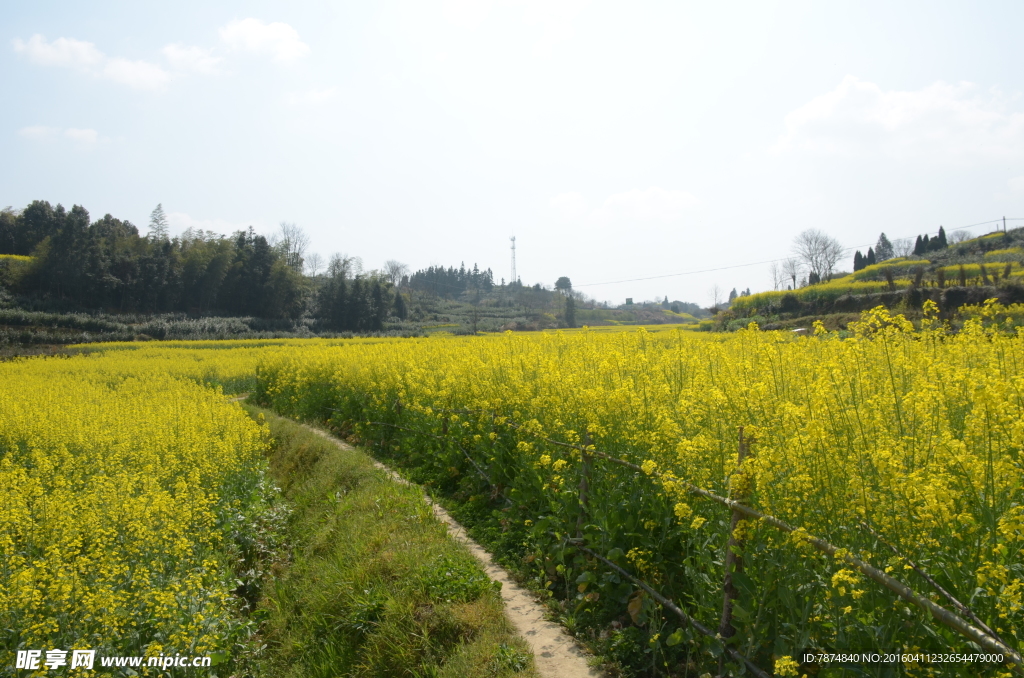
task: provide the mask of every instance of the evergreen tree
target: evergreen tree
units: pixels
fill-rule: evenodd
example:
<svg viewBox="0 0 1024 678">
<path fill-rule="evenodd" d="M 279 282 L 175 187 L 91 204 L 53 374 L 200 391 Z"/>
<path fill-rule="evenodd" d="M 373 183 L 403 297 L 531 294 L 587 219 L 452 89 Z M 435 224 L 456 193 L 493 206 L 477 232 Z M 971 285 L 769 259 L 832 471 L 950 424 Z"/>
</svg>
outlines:
<svg viewBox="0 0 1024 678">
<path fill-rule="evenodd" d="M 366 292 L 366 286 L 362 276 L 356 276 L 354 279 L 350 288 L 349 301 L 347 308 L 348 313 L 345 324 L 345 328 L 354 331 L 364 331 L 367 327 L 367 320 L 370 315 L 370 310 Z"/>
<path fill-rule="evenodd" d="M 937 244 L 938 243 L 935 249 L 946 249 L 948 246 L 946 235 L 944 229 L 941 225 L 936 240 Z"/>
<path fill-rule="evenodd" d="M 162 204 L 158 203 L 151 214 L 149 228 L 149 237 L 156 241 L 164 241 L 169 239 L 169 225 L 163 209 Z"/>
<path fill-rule="evenodd" d="M 64 209 L 59 203 L 55 209 L 46 201 L 35 200 L 29 205 L 16 217 L 14 229 L 14 251 L 9 253 L 24 255 L 30 255 L 35 247 L 48 237 L 53 238 L 59 231 L 64 214 Z"/>
<path fill-rule="evenodd" d="M 384 288 L 379 279 L 374 279 L 370 285 L 369 300 L 369 312 L 366 324 L 366 329 L 373 331 L 379 331 L 383 330 L 384 322 L 388 312 L 388 306 L 384 300 Z"/>
<path fill-rule="evenodd" d="M 575 301 L 573 296 L 570 294 L 566 297 L 565 312 L 565 320 L 567 327 L 572 328 L 576 327 L 576 318 Z"/>
<path fill-rule="evenodd" d="M 892 244 L 884 233 L 881 233 L 874 249 L 876 258 L 878 262 L 893 258 L 894 252 Z"/>
<path fill-rule="evenodd" d="M 913 252 L 914 255 L 918 256 L 923 254 L 925 250 L 924 249 L 924 243 L 921 237 L 922 236 L 918 236 L 916 240 Z"/>
<path fill-rule="evenodd" d="M 329 283 L 322 288 L 325 298 L 321 307 L 328 322 L 328 326 L 335 330 L 343 330 L 348 328 L 349 312 L 348 285 L 344 275 L 335 275 Z"/>
<path fill-rule="evenodd" d="M 8 207 L 0 211 L 0 254 L 16 254 L 16 219 L 15 214 L 12 208 Z"/>
<path fill-rule="evenodd" d="M 728 299 L 730 304 L 737 298 L 738 294 L 736 288 L 733 288 L 730 293 Z"/>
<path fill-rule="evenodd" d="M 393 307 L 393 312 L 395 316 L 401 320 L 406 320 L 408 313 L 407 306 L 401 292 L 396 291 Z"/>
<path fill-rule="evenodd" d="M 856 272 L 860 270 L 864 267 L 864 260 L 861 253 L 858 249 L 855 253 L 853 265 L 853 271 Z"/>
<path fill-rule="evenodd" d="M 878 261 L 875 253 L 873 248 L 869 248 L 869 249 L 864 261 L 864 267 L 875 265 Z"/>
<path fill-rule="evenodd" d="M 922 236 L 922 254 L 923 254 L 932 249 L 930 240 L 928 235 L 926 234 Z"/>
</svg>

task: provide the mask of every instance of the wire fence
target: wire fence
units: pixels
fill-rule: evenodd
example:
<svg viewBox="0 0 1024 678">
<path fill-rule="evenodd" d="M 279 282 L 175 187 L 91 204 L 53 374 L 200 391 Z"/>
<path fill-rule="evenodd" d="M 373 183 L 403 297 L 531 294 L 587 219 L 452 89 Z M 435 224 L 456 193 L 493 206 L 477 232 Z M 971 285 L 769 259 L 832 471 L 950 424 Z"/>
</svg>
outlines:
<svg viewBox="0 0 1024 678">
<path fill-rule="evenodd" d="M 492 490 L 492 498 L 502 498 L 508 505 L 513 503 L 494 482 L 486 465 L 474 459 L 449 430 L 451 416 L 490 416 L 492 427 L 504 426 L 553 446 L 571 449 L 580 454 L 579 481 L 576 491 L 578 515 L 574 537 L 553 532 L 551 536 L 588 554 L 608 568 L 631 581 L 697 633 L 721 642 L 723 654 L 742 664 L 755 676 L 769 676 L 750 659 L 727 643 L 734 634 L 733 602 L 738 595 L 732 577 L 744 568 L 742 536 L 736 530 L 741 519 L 748 518 L 787 534 L 799 536 L 799 540 L 831 558 L 844 562 L 900 598 L 928 613 L 936 620 L 986 651 L 1003 656 L 1015 674 L 1024 675 L 1024 661 L 1019 653 L 1007 644 L 967 606 L 942 587 L 915 563 L 903 557 L 918 574 L 958 611 L 951 611 L 879 569 L 852 554 L 849 550 L 809 534 L 804 530 L 744 503 L 749 497 L 741 488 L 750 486 L 737 480 L 745 475 L 745 462 L 752 457 L 751 447 L 754 441 L 744 437 L 743 428 L 738 429 L 737 465 L 730 484 L 730 496 L 724 496 L 698 486 L 679 476 L 653 468 L 646 469 L 615 454 L 597 450 L 584 431 L 581 445 L 553 439 L 533 432 L 530 427 L 494 412 L 479 410 L 434 410 L 441 415 L 441 434 L 383 421 L 363 421 L 365 425 L 389 428 L 436 440 L 458 449 L 474 470 Z M 722 614 L 716 630 L 700 622 L 650 584 L 590 548 L 583 536 L 583 526 L 593 498 L 591 491 L 596 459 L 637 472 L 641 477 L 675 483 L 685 488 L 690 494 L 718 504 L 730 510 L 731 518 L 728 530 L 722 580 Z M 880 542 L 899 555 L 898 551 L 867 525 L 862 525 Z M 396 400 L 393 408 L 397 416 L 401 416 L 405 405 Z M 379 443 L 383 446 L 387 443 L 383 437 Z"/>
</svg>

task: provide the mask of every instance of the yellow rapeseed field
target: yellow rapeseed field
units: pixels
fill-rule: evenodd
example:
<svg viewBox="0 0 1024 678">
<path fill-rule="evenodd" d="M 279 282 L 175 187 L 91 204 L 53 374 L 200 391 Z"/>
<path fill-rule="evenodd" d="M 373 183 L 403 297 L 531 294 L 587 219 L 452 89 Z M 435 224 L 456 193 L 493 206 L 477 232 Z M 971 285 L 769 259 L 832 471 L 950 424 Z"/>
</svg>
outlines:
<svg viewBox="0 0 1024 678">
<path fill-rule="evenodd" d="M 923 332 L 880 308 L 866 316 L 847 339 L 819 328 L 813 338 L 751 329 L 727 336 L 688 333 L 569 333 L 387 342 L 357 347 L 315 346 L 269 355 L 260 366 L 258 396 L 287 414 L 324 420 L 349 429 L 413 470 L 414 477 L 494 514 L 492 525 L 534 551 L 539 583 L 569 601 L 575 621 L 619 619 L 637 590 L 556 537 L 577 532 L 581 452 L 544 441 L 583 442 L 644 467 L 641 474 L 595 459 L 581 533 L 590 549 L 610 554 L 685 605 L 698 620 L 714 627 L 721 612 L 722 558 L 730 515 L 725 507 L 693 496 L 661 471 L 726 496 L 736 463 L 738 426 L 754 441 L 743 477 L 750 504 L 803 529 L 792 537 L 754 521 L 741 522 L 738 536 L 745 538 L 746 572 L 741 578 L 736 646 L 762 664 L 805 647 L 892 648 L 965 651 L 969 644 L 856 571 L 807 547 L 806 534 L 827 539 L 945 606 L 953 605 L 913 569 L 914 565 L 969 607 L 1012 647 L 1024 632 L 1024 457 L 1024 334 L 989 326 L 985 308 L 956 335 L 945 332 L 928 306 Z M 677 621 L 647 622 L 647 641 L 659 649 Z"/>
<path fill-rule="evenodd" d="M 164 651 L 204 654 L 225 651 L 231 625 L 237 625 L 229 599 L 232 587 L 224 543 L 232 531 L 241 529 L 263 482 L 264 432 L 223 394 L 188 377 L 202 377 L 209 367 L 182 355 L 171 361 L 160 353 L 119 352 L 66 359 L 36 359 L 0 364 L 0 580 L 0 666 L 13 667 L 15 649 L 94 649 L 105 655 L 159 654 Z"/>
<path fill-rule="evenodd" d="M 287 416 L 328 422 L 406 467 L 415 479 L 455 498 L 501 553 L 516 554 L 561 604 L 569 625 L 598 632 L 613 621 L 629 627 L 607 636 L 611 655 L 678 667 L 697 651 L 720 652 L 720 643 L 689 632 L 632 585 L 564 538 L 573 536 L 677 601 L 692 617 L 714 628 L 721 613 L 723 560 L 730 519 L 728 508 L 691 494 L 677 478 L 722 495 L 746 496 L 746 503 L 802 529 L 792 536 L 750 519 L 738 524 L 745 569 L 736 579 L 732 646 L 763 667 L 795 675 L 791 656 L 804 649 L 970 651 L 967 641 L 850 567 L 809 547 L 807 536 L 820 537 L 897 578 L 924 596 L 965 616 L 924 575 L 953 595 L 1008 645 L 1018 647 L 1024 630 L 1024 333 L 997 325 L 1011 313 L 992 304 L 978 309 L 959 333 L 948 333 L 927 307 L 923 329 L 877 308 L 846 337 L 818 329 L 811 338 L 751 329 L 725 336 L 670 329 L 397 339 L 157 343 L 93 346 L 81 357 L 0 363 L 0 627 L 16 633 L 0 642 L 4 663 L 18 647 L 108 647 L 121 653 L 223 651 L 233 628 L 228 542 L 266 489 L 261 458 L 266 433 L 220 390 L 246 390 Z M 904 668 L 915 675 L 986 675 L 977 665 L 937 668 L 910 663 Z M 630 461 L 644 470 L 634 471 L 550 441 L 586 446 Z M 738 430 L 743 426 L 751 457 L 736 475 Z M 583 472 L 588 473 L 585 510 L 578 500 Z"/>
</svg>

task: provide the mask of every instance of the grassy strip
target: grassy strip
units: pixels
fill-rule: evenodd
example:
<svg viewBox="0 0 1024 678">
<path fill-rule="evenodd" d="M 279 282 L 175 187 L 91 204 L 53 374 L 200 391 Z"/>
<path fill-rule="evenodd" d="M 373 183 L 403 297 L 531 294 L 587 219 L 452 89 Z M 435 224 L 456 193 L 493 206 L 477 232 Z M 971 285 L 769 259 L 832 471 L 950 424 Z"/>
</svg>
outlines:
<svg viewBox="0 0 1024 678">
<path fill-rule="evenodd" d="M 320 676 L 535 676 L 531 654 L 505 617 L 499 594 L 472 556 L 451 538 L 424 502 L 421 489 L 396 484 L 373 466 L 370 457 L 358 451 L 346 451 L 298 425 L 262 409 L 245 406 L 253 417 L 264 416 L 275 439 L 270 459 L 271 471 L 292 511 L 287 538 L 292 550 L 290 561 L 265 587 L 260 612 L 266 650 L 256 662 L 255 674 L 275 677 Z"/>
</svg>

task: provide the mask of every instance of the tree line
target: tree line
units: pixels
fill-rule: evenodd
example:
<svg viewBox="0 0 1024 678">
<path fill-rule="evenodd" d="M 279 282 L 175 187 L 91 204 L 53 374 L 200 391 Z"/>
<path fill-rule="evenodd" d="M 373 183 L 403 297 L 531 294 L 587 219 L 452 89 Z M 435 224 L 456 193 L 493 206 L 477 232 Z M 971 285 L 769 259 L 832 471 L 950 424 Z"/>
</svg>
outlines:
<svg viewBox="0 0 1024 678">
<path fill-rule="evenodd" d="M 794 289 L 831 280 L 845 250 L 837 240 L 816 229 L 808 229 L 797 236 L 793 243 L 793 258 L 771 263 L 769 270 L 774 290 Z M 922 256 L 929 252 L 945 249 L 950 243 L 968 238 L 969 234 L 962 232 L 954 234 L 954 238 L 948 241 L 945 229 L 941 225 L 935 238 L 928 235 L 918 236 L 915 242 L 908 238 L 891 242 L 883 231 L 874 246 L 869 247 L 865 255 L 859 249 L 854 253 L 853 272 L 895 257 Z M 717 306 L 720 292 L 713 290 L 712 295 Z M 734 300 L 735 291 L 730 296 L 730 302 Z"/>
<path fill-rule="evenodd" d="M 0 213 L 0 254 L 29 255 L 33 259 L 14 284 L 13 292 L 69 310 L 110 310 L 145 313 L 182 312 L 198 315 L 223 315 L 283 319 L 312 315 L 327 329 L 342 331 L 381 330 L 387 316 L 405 317 L 405 301 L 381 275 L 362 273 L 335 256 L 325 276 L 309 278 L 303 274 L 304 250 L 308 240 L 296 226 L 283 223 L 279 235 L 269 239 L 250 228 L 228 236 L 191 229 L 174 238 L 169 237 L 166 218 L 159 204 L 151 216 L 149 233 L 143 237 L 133 223 L 107 215 L 93 222 L 87 209 L 77 204 L 67 211 L 62 205 L 36 200 L 19 212 L 7 208 Z"/>
<path fill-rule="evenodd" d="M 912 246 L 909 238 L 890 242 L 885 233 L 881 233 L 877 242 L 873 248 L 869 248 L 865 256 L 858 249 L 854 256 L 853 268 L 855 272 L 879 262 L 898 257 L 915 256 L 922 256 L 929 252 L 942 250 L 947 248 L 949 244 L 945 230 L 941 225 L 937 234 L 933 239 L 927 234 L 917 236 Z"/>
<path fill-rule="evenodd" d="M 410 289 L 431 294 L 442 298 L 451 299 L 459 298 L 468 291 L 490 292 L 495 285 L 491 269 L 481 271 L 475 263 L 470 271 L 463 262 L 458 270 L 453 267 L 433 266 L 419 270 L 401 281 L 403 286 L 407 284 Z M 503 279 L 500 284 L 505 284 Z"/>
</svg>

